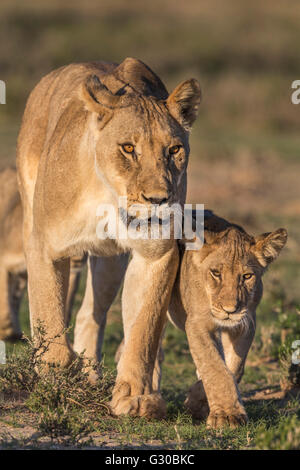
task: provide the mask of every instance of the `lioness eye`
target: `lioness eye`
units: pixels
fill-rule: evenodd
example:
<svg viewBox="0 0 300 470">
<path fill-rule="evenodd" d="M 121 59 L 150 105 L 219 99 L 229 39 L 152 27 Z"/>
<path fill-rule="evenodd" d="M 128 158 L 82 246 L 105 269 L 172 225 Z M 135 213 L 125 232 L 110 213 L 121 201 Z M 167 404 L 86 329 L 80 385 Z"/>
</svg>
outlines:
<svg viewBox="0 0 300 470">
<path fill-rule="evenodd" d="M 213 277 L 219 278 L 221 277 L 221 273 L 217 270 L 211 270 L 211 273 Z"/>
<path fill-rule="evenodd" d="M 248 280 L 253 277 L 253 273 L 247 273 L 243 275 L 243 278 L 246 280 Z"/>
<path fill-rule="evenodd" d="M 179 152 L 179 151 L 181 147 L 180 145 L 176 145 L 171 147 L 170 146 L 169 152 L 172 156 L 173 155 Z"/>
<path fill-rule="evenodd" d="M 123 152 L 129 153 L 133 153 L 134 151 L 134 146 L 131 144 L 124 144 L 123 143 L 122 148 L 125 151 Z"/>
</svg>

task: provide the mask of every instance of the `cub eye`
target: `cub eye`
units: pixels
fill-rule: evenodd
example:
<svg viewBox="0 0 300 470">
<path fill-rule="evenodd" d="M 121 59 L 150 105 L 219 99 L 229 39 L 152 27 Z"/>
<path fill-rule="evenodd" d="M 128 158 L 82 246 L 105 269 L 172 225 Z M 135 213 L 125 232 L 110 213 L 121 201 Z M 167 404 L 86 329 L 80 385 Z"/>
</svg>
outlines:
<svg viewBox="0 0 300 470">
<path fill-rule="evenodd" d="M 125 153 L 129 153 L 130 154 L 134 152 L 134 146 L 131 144 L 124 144 L 123 143 L 122 148 Z"/>
<path fill-rule="evenodd" d="M 211 275 L 216 278 L 220 279 L 221 277 L 221 273 L 217 270 L 212 269 L 211 271 Z"/>
<path fill-rule="evenodd" d="M 173 155 L 178 153 L 181 147 L 180 145 L 176 145 L 169 148 L 169 154 Z"/>
<path fill-rule="evenodd" d="M 248 280 L 253 277 L 254 274 L 252 273 L 247 273 L 243 275 L 243 278 L 246 280 Z"/>
</svg>

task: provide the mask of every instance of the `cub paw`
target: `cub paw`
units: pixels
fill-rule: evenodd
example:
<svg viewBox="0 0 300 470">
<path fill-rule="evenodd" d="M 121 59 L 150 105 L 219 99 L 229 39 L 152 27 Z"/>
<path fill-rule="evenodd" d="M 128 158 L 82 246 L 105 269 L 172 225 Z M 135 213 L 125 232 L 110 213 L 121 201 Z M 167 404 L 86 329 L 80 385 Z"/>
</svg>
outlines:
<svg viewBox="0 0 300 470">
<path fill-rule="evenodd" d="M 222 411 L 217 412 L 210 412 L 206 423 L 208 428 L 218 429 L 224 427 L 236 428 L 247 423 L 248 419 L 246 412 L 240 412 L 234 411 L 233 413 Z"/>
<path fill-rule="evenodd" d="M 204 420 L 208 417 L 209 413 L 209 408 L 207 400 L 196 400 L 192 397 L 188 396 L 185 401 L 184 405 L 188 412 L 192 415 L 193 419 L 198 420 Z"/>
<path fill-rule="evenodd" d="M 151 419 L 163 419 L 166 415 L 166 405 L 160 394 L 156 393 L 151 394 L 130 396 L 130 385 L 126 382 L 116 385 L 110 405 L 112 413 L 117 416 L 122 415 L 126 415 L 144 417 Z"/>
<path fill-rule="evenodd" d="M 199 420 L 204 420 L 208 417 L 209 413 L 209 407 L 203 385 L 201 380 L 193 385 L 189 390 L 184 404 L 186 408 L 191 414 L 194 419 Z"/>
</svg>

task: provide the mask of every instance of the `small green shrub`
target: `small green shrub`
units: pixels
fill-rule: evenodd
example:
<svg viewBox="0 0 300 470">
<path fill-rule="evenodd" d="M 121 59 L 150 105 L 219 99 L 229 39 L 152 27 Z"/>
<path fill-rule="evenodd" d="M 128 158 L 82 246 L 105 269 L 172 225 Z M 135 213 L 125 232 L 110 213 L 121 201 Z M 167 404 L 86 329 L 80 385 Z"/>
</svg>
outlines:
<svg viewBox="0 0 300 470">
<path fill-rule="evenodd" d="M 294 416 L 289 416 L 283 419 L 276 428 L 274 427 L 266 429 L 265 425 L 261 426 L 257 431 L 255 440 L 256 448 L 260 449 L 277 450 L 299 450 L 300 446 L 300 421 L 295 414 Z"/>
<path fill-rule="evenodd" d="M 101 368 L 101 374 L 95 383 L 90 383 L 87 368 L 97 368 L 81 355 L 76 358 L 69 367 L 63 368 L 54 364 L 49 365 L 45 371 L 45 365 L 42 359 L 42 355 L 48 348 L 51 341 L 45 341 L 43 330 L 41 330 L 34 343 L 26 337 L 24 345 L 8 357 L 7 363 L 0 368 L 0 391 L 5 396 L 12 396 L 12 393 L 17 394 L 26 400 L 25 405 L 31 411 L 38 414 L 38 428 L 42 435 L 47 435 L 52 439 L 57 438 L 74 443 L 87 436 L 93 428 L 93 422 L 99 417 L 110 413 L 108 402 L 110 398 L 114 378 L 112 373 L 104 367 Z M 85 366 L 83 370 L 83 361 Z"/>
</svg>

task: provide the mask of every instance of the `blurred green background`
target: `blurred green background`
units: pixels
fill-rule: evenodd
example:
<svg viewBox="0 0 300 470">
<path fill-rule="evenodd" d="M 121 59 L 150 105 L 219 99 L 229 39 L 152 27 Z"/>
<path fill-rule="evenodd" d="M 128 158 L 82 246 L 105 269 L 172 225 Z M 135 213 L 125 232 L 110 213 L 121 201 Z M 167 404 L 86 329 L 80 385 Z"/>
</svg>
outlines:
<svg viewBox="0 0 300 470">
<path fill-rule="evenodd" d="M 291 82 L 300 78 L 299 46 L 300 42 L 300 3 L 293 0 L 251 0 L 204 1 L 192 0 L 182 2 L 169 0 L 148 2 L 135 0 L 93 1 L 34 1 L 0 0 L 0 79 L 7 83 L 7 105 L 0 105 L 0 168 L 15 161 L 16 138 L 27 96 L 38 80 L 52 69 L 68 63 L 93 60 L 121 61 L 127 56 L 139 57 L 158 73 L 170 91 L 179 81 L 193 76 L 199 79 L 204 94 L 199 116 L 191 136 L 191 159 L 189 169 L 189 201 L 202 203 L 235 222 L 244 224 L 246 229 L 255 234 L 284 226 L 289 230 L 289 245 L 266 278 L 266 311 L 271 312 L 274 304 L 280 302 L 287 308 L 300 300 L 299 248 L 300 234 L 300 193 L 299 186 L 300 164 L 300 107 L 291 103 Z"/>
</svg>

